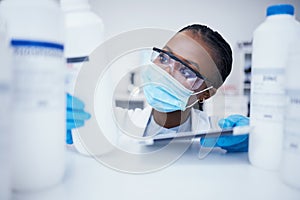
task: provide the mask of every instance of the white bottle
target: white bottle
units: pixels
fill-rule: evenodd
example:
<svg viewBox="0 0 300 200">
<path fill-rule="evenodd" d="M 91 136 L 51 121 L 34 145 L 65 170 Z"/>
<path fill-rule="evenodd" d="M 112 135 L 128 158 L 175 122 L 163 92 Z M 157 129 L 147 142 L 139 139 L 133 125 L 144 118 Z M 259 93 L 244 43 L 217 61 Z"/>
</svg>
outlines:
<svg viewBox="0 0 300 200">
<path fill-rule="evenodd" d="M 103 24 L 102 20 L 99 16 L 92 12 L 89 4 L 88 0 L 61 0 L 61 7 L 64 12 L 65 28 L 65 56 L 67 60 L 68 66 L 67 87 L 67 91 L 73 94 L 75 84 L 77 75 L 83 63 L 89 61 L 89 56 L 103 41 Z"/>
<path fill-rule="evenodd" d="M 13 97 L 12 124 L 12 186 L 14 191 L 24 191 L 35 190 L 51 186 L 58 183 L 63 178 L 65 167 L 65 134 L 66 128 L 65 115 L 65 66 L 63 54 L 63 24 L 61 11 L 57 2 L 53 0 L 3 0 L 0 6 L 0 12 L 6 19 L 8 26 L 8 34 L 11 41 L 11 47 L 13 48 L 12 63 L 14 74 L 14 86 Z"/>
<path fill-rule="evenodd" d="M 9 49 L 9 44 L 6 32 L 6 24 L 0 15 L 0 106 L 0 152 L 0 200 L 6 200 L 10 199 L 11 190 L 10 175 L 10 170 L 11 166 L 10 165 L 11 151 L 10 146 L 11 148 L 11 134 L 10 130 L 11 124 L 10 125 L 11 119 L 11 102 L 12 80 L 11 55 L 11 49 Z"/>
<path fill-rule="evenodd" d="M 284 112 L 286 100 L 284 92 L 285 78 L 285 71 L 287 63 L 288 52 L 293 40 L 295 37 L 295 29 L 294 8 L 290 5 L 276 5 L 268 7 L 266 20 L 255 30 L 253 37 L 252 77 L 251 84 L 250 121 L 250 125 L 254 127 L 253 131 L 249 134 L 249 159 L 252 165 L 265 169 L 273 170 L 277 170 L 281 159 L 284 121 Z"/>
<path fill-rule="evenodd" d="M 61 0 L 61 7 L 64 12 L 65 26 L 65 55 L 67 62 L 67 66 L 68 72 L 66 82 L 67 80 L 67 92 L 73 95 L 75 89 L 77 76 L 83 64 L 90 61 L 89 55 L 103 42 L 104 32 L 104 26 L 101 18 L 93 12 L 91 10 L 88 0 Z M 75 147 L 80 153 L 85 154 L 89 154 L 83 146 L 77 129 L 72 130 L 73 143 Z M 84 97 L 78 96 L 77 97 L 84 101 Z M 86 105 L 88 109 L 90 108 L 90 105 Z M 91 113 L 92 110 L 88 110 L 87 111 Z"/>
<path fill-rule="evenodd" d="M 288 184 L 297 188 L 300 189 L 300 171 L 299 173 L 300 165 L 300 131 L 299 127 L 300 117 L 300 86 L 299 82 L 300 66 L 300 23 L 297 23 L 297 37 L 292 46 L 288 58 L 286 73 L 286 89 L 285 89 L 288 100 L 285 113 L 284 133 L 283 154 L 281 164 L 280 175 L 283 181 Z"/>
</svg>

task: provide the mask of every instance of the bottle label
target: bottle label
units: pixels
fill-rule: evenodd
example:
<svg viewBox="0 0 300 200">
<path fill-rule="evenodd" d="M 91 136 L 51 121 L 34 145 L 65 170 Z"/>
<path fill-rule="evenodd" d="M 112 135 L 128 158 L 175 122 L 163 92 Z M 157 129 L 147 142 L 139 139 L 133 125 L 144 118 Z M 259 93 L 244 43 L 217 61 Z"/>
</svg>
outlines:
<svg viewBox="0 0 300 200">
<path fill-rule="evenodd" d="M 285 132 L 284 149 L 291 152 L 298 153 L 300 156 L 300 131 L 299 127 L 300 117 L 300 89 L 298 90 L 286 90 L 286 94 L 288 98 L 288 102 L 286 110 L 285 123 Z"/>
<path fill-rule="evenodd" d="M 67 92 L 71 93 L 69 94 L 74 94 L 74 92 L 76 84 L 76 80 L 79 72 L 83 63 L 89 61 L 89 57 L 87 56 L 83 56 L 81 57 L 77 57 L 67 58 L 67 66 L 68 74 L 67 72 L 66 82 Z"/>
<path fill-rule="evenodd" d="M 280 68 L 274 69 L 263 68 L 261 69 L 253 69 L 252 74 L 253 74 L 251 82 L 252 82 L 251 87 L 251 115 L 255 117 L 258 120 L 265 120 L 269 122 L 282 123 L 283 121 L 283 116 L 286 100 L 284 93 L 284 69 Z"/>
<path fill-rule="evenodd" d="M 55 109 L 62 106 L 61 99 L 59 97 L 65 89 L 64 84 L 65 73 L 63 55 L 63 45 L 59 44 L 40 41 L 26 40 L 13 40 L 10 42 L 13 49 L 13 62 L 12 60 L 14 75 L 14 109 L 37 109 L 39 110 L 44 109 Z"/>
</svg>

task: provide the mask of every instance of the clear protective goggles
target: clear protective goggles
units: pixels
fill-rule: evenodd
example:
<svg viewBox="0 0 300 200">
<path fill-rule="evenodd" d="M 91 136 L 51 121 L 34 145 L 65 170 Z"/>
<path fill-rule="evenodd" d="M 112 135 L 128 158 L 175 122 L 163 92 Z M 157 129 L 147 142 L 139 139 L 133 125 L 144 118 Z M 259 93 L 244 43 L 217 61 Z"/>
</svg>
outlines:
<svg viewBox="0 0 300 200">
<path fill-rule="evenodd" d="M 166 70 L 177 80 L 187 88 L 191 90 L 194 90 L 199 88 L 206 79 L 200 73 L 193 69 L 185 62 L 178 58 L 170 52 L 154 47 L 152 53 L 151 60 L 153 63 Z M 166 69 L 169 68 L 168 70 Z"/>
</svg>

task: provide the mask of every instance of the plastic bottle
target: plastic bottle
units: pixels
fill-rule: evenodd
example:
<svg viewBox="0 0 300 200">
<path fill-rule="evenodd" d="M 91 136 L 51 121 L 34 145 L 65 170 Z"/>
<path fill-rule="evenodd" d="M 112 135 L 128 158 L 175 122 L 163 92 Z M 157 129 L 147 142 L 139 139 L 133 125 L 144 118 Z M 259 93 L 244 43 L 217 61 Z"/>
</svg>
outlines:
<svg viewBox="0 0 300 200">
<path fill-rule="evenodd" d="M 286 73 L 286 84 L 285 93 L 288 99 L 286 108 L 284 126 L 284 133 L 283 154 L 281 164 L 280 176 L 284 182 L 299 189 L 300 189 L 300 175 L 299 171 L 300 167 L 300 131 L 299 127 L 300 117 L 300 86 L 299 82 L 300 66 L 300 24 L 298 21 L 297 26 L 297 34 L 298 36 L 291 47 L 290 53 L 289 53 L 287 66 Z"/>
<path fill-rule="evenodd" d="M 27 191 L 36 190 L 57 184 L 63 178 L 65 167 L 65 133 L 66 129 L 65 116 L 65 66 L 63 54 L 63 24 L 61 11 L 57 2 L 53 0 L 3 0 L 0 5 L 0 12 L 4 17 L 7 22 L 10 44 L 13 50 L 12 59 L 14 82 L 12 117 L 12 186 L 14 191 Z"/>
<path fill-rule="evenodd" d="M 89 62 L 90 58 L 89 55 L 103 42 L 104 32 L 104 26 L 102 20 L 99 16 L 92 12 L 89 4 L 88 0 L 61 0 L 61 7 L 64 12 L 65 26 L 65 37 L 66 41 L 65 46 L 65 55 L 67 63 L 68 72 L 66 82 L 67 80 L 67 92 L 74 96 L 74 91 L 76 83 L 76 79 L 79 72 L 82 66 L 85 62 Z M 74 129 L 72 131 L 73 144 L 79 153 L 88 154 L 82 144 L 79 135 L 78 130 Z M 83 97 L 78 97 L 82 100 L 84 100 Z M 72 141 L 66 141 L 71 144 Z M 87 111 L 91 112 L 90 110 Z"/>
<path fill-rule="evenodd" d="M 103 23 L 100 17 L 91 11 L 91 9 L 88 0 L 61 0 L 61 7 L 64 12 L 65 26 L 65 55 L 68 64 L 67 91 L 73 93 L 77 75 L 83 63 L 89 61 L 89 56 L 103 41 Z"/>
<path fill-rule="evenodd" d="M 11 102 L 12 80 L 11 55 L 11 49 L 9 49 L 9 44 L 6 32 L 6 24 L 4 20 L 0 17 L 0 77 L 0 136 L 0 178 L 1 176 L 0 183 L 0 200 L 6 200 L 10 199 L 11 190 L 10 175 L 10 168 L 11 148 L 10 150 L 11 142 L 10 124 L 11 118 Z"/>
<path fill-rule="evenodd" d="M 283 5 L 276 5 L 268 7 L 266 20 L 255 30 L 253 37 L 252 78 L 251 83 L 250 125 L 254 127 L 249 137 L 249 159 L 252 165 L 265 169 L 274 170 L 278 170 L 282 152 L 282 147 L 284 120 L 284 112 L 286 100 L 284 92 L 285 78 L 285 72 L 289 50 L 296 35 L 295 28 L 294 8 L 290 5 L 285 4 Z"/>
</svg>

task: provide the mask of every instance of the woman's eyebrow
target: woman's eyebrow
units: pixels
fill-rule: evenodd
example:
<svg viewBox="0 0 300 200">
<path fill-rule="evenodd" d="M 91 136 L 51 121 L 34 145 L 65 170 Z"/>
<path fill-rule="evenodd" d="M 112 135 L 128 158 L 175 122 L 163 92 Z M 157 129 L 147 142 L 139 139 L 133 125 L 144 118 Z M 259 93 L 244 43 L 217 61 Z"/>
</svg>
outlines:
<svg viewBox="0 0 300 200">
<path fill-rule="evenodd" d="M 191 64 L 199 69 L 199 65 L 196 63 L 192 61 L 188 60 L 184 58 L 183 57 L 183 61 L 187 62 Z M 166 45 L 166 46 L 163 47 L 168 50 L 170 53 L 174 55 L 174 54 L 171 48 Z"/>
</svg>

